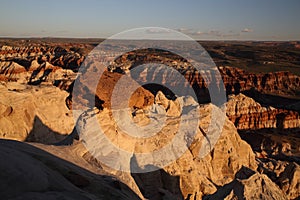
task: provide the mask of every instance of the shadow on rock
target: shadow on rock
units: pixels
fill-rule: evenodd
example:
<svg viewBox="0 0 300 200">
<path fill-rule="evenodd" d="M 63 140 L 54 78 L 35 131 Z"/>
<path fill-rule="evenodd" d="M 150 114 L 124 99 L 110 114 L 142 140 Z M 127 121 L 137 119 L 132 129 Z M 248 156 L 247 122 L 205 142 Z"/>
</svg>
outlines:
<svg viewBox="0 0 300 200">
<path fill-rule="evenodd" d="M 162 169 L 158 169 L 150 172 L 140 173 L 131 173 L 131 175 L 134 179 L 141 192 L 146 199 L 153 200 L 184 200 L 180 188 L 180 176 L 172 176 Z M 149 169 L 153 169 L 154 166 L 148 165 L 143 168 L 139 168 L 136 157 L 137 156 L 133 155 L 130 162 L 131 171 L 137 171 L 137 169 L 143 171 Z"/>
</svg>

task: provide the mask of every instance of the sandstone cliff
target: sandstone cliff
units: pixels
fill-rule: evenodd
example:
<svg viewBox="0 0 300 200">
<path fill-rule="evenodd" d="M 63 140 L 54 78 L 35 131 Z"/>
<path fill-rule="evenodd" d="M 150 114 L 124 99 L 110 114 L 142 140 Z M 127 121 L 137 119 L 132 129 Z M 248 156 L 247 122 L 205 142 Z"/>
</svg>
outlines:
<svg viewBox="0 0 300 200">
<path fill-rule="evenodd" d="M 227 110 L 227 115 L 229 118 L 236 125 L 237 129 L 244 130 L 251 130 L 267 128 L 274 128 L 283 129 L 300 127 L 300 116 L 298 112 L 294 111 L 287 110 L 281 109 L 277 109 L 273 107 L 265 107 L 261 106 L 258 102 L 254 101 L 253 99 L 242 94 L 232 95 L 228 97 Z"/>
</svg>

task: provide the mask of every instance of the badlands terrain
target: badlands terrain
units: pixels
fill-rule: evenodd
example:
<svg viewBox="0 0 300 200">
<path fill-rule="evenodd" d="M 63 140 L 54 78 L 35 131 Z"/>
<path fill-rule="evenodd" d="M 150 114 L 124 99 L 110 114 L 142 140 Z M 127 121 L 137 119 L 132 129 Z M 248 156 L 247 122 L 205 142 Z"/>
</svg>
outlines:
<svg viewBox="0 0 300 200">
<path fill-rule="evenodd" d="M 211 80 L 207 82 L 201 74 L 192 68 L 186 60 L 169 52 L 146 49 L 129 52 L 112 61 L 100 77 L 91 77 L 99 81 L 95 92 L 91 91 L 90 81 L 81 81 L 82 90 L 76 96 L 72 95 L 74 84 L 80 68 L 86 57 L 101 40 L 95 39 L 65 39 L 46 38 L 42 39 L 0 39 L 0 157 L 0 193 L 1 199 L 19 200 L 24 199 L 50 200 L 55 199 L 136 199 L 165 200 L 182 199 L 187 200 L 212 199 L 300 199 L 300 42 L 228 42 L 204 41 L 200 43 L 208 52 L 218 67 L 221 77 L 210 75 Z M 199 123 L 193 137 L 186 136 L 187 149 L 177 159 L 154 171 L 142 173 L 115 169 L 95 158 L 95 155 L 86 149 L 84 135 L 78 134 L 78 128 L 90 125 L 92 116 L 96 116 L 106 136 L 117 146 L 130 152 L 142 153 L 156 151 L 169 143 L 176 135 L 180 118 L 185 116 L 183 111 L 190 110 L 196 107 L 199 111 Z M 176 95 L 167 88 L 160 85 L 150 84 L 140 87 L 132 94 L 127 105 L 132 114 L 129 119 L 142 127 L 150 121 L 149 113 L 165 114 L 167 125 L 160 129 L 156 136 L 138 139 L 127 135 L 112 118 L 111 98 L 114 87 L 123 75 L 142 64 L 147 64 L 152 62 L 167 65 L 179 71 L 192 87 L 196 94 L 195 98 L 186 96 L 185 92 L 188 86 L 158 70 L 139 71 L 135 75 L 141 85 L 152 79 L 170 79 L 175 87 L 182 88 L 180 95 Z M 210 142 L 208 132 L 212 117 L 212 110 L 225 115 L 224 123 L 220 131 L 220 136 L 207 154 L 199 158 L 199 151 L 206 140 Z M 222 110 L 212 103 L 208 87 L 222 79 L 226 96 L 226 110 Z M 92 109 L 80 116 L 82 124 L 74 119 L 73 108 L 79 103 Z M 91 64 L 79 73 L 85 74 L 97 70 Z M 97 149 L 106 148 L 106 143 L 98 143 Z M 133 153 L 129 164 L 136 160 Z M 123 96 L 121 91 L 116 98 Z M 138 168 L 140 163 L 134 163 Z"/>
</svg>

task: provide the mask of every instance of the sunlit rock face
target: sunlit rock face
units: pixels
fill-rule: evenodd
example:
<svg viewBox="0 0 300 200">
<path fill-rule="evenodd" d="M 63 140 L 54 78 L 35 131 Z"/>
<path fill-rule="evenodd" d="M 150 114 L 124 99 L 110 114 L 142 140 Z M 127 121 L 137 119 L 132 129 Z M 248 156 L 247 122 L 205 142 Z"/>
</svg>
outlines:
<svg viewBox="0 0 300 200">
<path fill-rule="evenodd" d="M 243 130 L 251 130 L 267 128 L 273 128 L 284 129 L 300 127 L 300 116 L 298 112 L 294 111 L 287 110 L 281 109 L 277 109 L 273 107 L 264 107 L 251 98 L 246 96 L 242 94 L 236 95 L 230 95 L 228 100 L 227 107 L 227 115 L 232 122 L 233 122 L 238 129 Z"/>
<path fill-rule="evenodd" d="M 64 135 L 71 133 L 74 126 L 74 120 L 72 116 L 72 112 L 66 107 L 65 100 L 68 95 L 68 93 L 59 89 L 59 88 L 52 86 L 43 87 L 29 86 L 17 83 L 8 83 L 0 86 L 1 93 L 0 102 L 0 108 L 1 116 L 0 120 L 1 128 L 0 132 L 1 138 L 12 139 L 23 141 L 27 140 L 45 143 L 51 143 L 62 140 Z"/>
</svg>

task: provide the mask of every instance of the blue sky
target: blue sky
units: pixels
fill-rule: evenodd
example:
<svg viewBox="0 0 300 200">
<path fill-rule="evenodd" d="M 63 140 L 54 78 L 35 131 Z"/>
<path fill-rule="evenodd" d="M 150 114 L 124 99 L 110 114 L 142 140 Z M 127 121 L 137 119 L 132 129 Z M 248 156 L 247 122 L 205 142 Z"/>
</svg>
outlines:
<svg viewBox="0 0 300 200">
<path fill-rule="evenodd" d="M 149 26 L 164 27 L 178 30 L 189 35 L 195 39 L 209 39 L 224 40 L 228 39 L 249 40 L 300 40 L 300 0 L 294 0 L 184 0 L 97 0 L 51 0 L 46 1 L 38 0 L 2 0 L 0 3 L 0 36 L 25 37 L 107 37 L 122 31 L 133 28 Z"/>
</svg>

